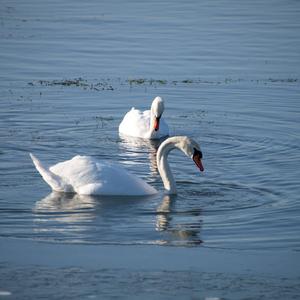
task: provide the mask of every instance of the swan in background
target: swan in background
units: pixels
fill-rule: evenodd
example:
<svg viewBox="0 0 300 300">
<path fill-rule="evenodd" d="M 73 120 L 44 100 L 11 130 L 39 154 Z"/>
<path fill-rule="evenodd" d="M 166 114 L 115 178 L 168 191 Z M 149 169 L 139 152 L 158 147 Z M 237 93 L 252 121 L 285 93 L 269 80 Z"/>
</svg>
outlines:
<svg viewBox="0 0 300 300">
<path fill-rule="evenodd" d="M 55 164 L 49 168 L 45 167 L 34 155 L 30 153 L 33 163 L 43 178 L 50 186 L 54 191 L 61 192 L 76 193 L 84 195 L 108 195 L 131 196 L 138 196 L 156 194 L 157 190 L 135 175 L 129 172 L 119 165 L 104 161 L 98 161 L 94 158 L 89 156 L 82 156 L 78 155 L 69 160 Z M 179 149 L 194 161 L 198 168 L 202 171 L 204 170 L 201 160 L 202 158 L 202 153 L 198 144 L 192 139 L 185 136 L 176 136 L 166 139 L 160 146 L 157 153 L 157 166 L 167 194 L 177 194 L 176 183 L 174 179 L 169 165 L 167 160 L 169 152 L 174 149 Z"/>
<path fill-rule="evenodd" d="M 141 111 L 133 107 L 130 111 L 126 113 L 122 121 L 119 126 L 119 132 L 125 135 L 147 139 L 159 139 L 162 137 L 169 135 L 169 130 L 168 126 L 163 119 L 162 116 L 164 109 L 164 102 L 161 97 L 156 97 L 153 101 L 151 106 L 151 110 Z"/>
</svg>

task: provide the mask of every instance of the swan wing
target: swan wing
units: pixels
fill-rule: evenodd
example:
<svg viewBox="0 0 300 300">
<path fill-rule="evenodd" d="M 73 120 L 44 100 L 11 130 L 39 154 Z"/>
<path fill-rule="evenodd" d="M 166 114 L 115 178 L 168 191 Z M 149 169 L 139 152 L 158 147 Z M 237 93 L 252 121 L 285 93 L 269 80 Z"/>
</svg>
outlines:
<svg viewBox="0 0 300 300">
<path fill-rule="evenodd" d="M 143 138 L 149 138 L 150 120 L 150 110 L 143 111 L 143 112 L 137 109 L 133 108 L 128 112 L 126 113 L 122 121 L 119 126 L 119 132 L 126 135 L 131 136 Z"/>
<path fill-rule="evenodd" d="M 70 183 L 76 193 L 84 195 L 149 195 L 157 193 L 156 190 L 144 181 L 135 175 L 129 172 L 121 166 L 113 163 L 103 161 L 103 162 L 98 161 L 92 157 L 86 156 L 78 156 L 73 157 L 72 159 L 55 165 L 50 168 L 51 172 L 63 178 Z"/>
</svg>

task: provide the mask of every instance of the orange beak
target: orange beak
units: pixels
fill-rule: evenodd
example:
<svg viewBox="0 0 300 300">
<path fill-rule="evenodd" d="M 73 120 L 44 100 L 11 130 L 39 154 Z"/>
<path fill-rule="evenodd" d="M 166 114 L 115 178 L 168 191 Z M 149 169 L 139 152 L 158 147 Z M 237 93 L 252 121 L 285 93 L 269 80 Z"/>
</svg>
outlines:
<svg viewBox="0 0 300 300">
<path fill-rule="evenodd" d="M 155 131 L 158 131 L 159 129 L 159 125 L 160 117 L 156 117 L 154 123 L 154 127 Z"/>
</svg>

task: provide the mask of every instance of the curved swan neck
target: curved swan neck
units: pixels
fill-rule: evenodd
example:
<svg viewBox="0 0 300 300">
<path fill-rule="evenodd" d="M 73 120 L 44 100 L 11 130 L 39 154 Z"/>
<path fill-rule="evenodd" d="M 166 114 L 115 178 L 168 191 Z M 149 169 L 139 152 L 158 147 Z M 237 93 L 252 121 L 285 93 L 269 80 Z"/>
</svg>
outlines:
<svg viewBox="0 0 300 300">
<path fill-rule="evenodd" d="M 156 118 L 155 114 L 151 108 L 150 113 L 150 122 L 149 133 L 151 138 L 155 133 L 156 132 L 154 128 L 154 123 Z"/>
<path fill-rule="evenodd" d="M 176 184 L 168 162 L 167 160 L 169 152 L 174 149 L 176 148 L 180 150 L 182 150 L 181 146 L 180 148 L 181 143 L 180 143 L 182 138 L 180 137 L 171 137 L 164 141 L 160 146 L 157 153 L 157 166 L 165 188 L 168 194 L 175 194 L 177 193 Z"/>
</svg>

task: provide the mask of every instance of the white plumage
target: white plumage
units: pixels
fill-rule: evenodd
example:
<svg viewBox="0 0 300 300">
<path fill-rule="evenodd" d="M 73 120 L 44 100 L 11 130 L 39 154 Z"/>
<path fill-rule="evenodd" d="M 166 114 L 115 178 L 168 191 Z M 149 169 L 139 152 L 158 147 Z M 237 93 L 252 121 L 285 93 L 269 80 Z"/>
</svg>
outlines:
<svg viewBox="0 0 300 300">
<path fill-rule="evenodd" d="M 162 114 L 164 110 L 164 102 L 161 97 L 156 97 L 153 101 L 151 106 L 151 110 L 141 111 L 137 109 L 133 108 L 126 113 L 122 121 L 119 126 L 119 133 L 129 136 L 142 138 L 147 139 L 159 139 L 165 136 L 169 136 L 169 130 L 168 126 L 162 117 Z"/>
<path fill-rule="evenodd" d="M 55 164 L 48 169 L 43 166 L 42 164 L 34 155 L 30 154 L 31 157 L 37 169 L 40 173 L 45 181 L 49 184 L 54 191 L 63 192 L 71 192 L 86 195 L 138 195 L 149 195 L 157 193 L 157 190 L 135 175 L 129 172 L 121 166 L 119 165 L 104 161 L 99 161 L 89 156 L 82 156 L 78 155 L 69 160 Z"/>
<path fill-rule="evenodd" d="M 106 195 L 139 196 L 155 194 L 157 190 L 135 175 L 129 172 L 121 166 L 116 164 L 104 161 L 99 161 L 92 157 L 88 156 L 82 156 L 78 155 L 69 160 L 55 164 L 47 169 L 34 155 L 30 155 L 35 166 L 43 178 L 51 187 L 53 191 L 62 192 L 77 193 L 83 195 Z M 157 161 L 158 169 L 167 193 L 172 194 L 176 194 L 176 183 L 174 179 L 169 165 L 167 159 L 170 151 L 174 149 L 178 149 L 185 153 L 188 157 L 192 158 L 201 171 L 204 171 L 201 161 L 202 155 L 199 145 L 193 140 L 184 136 L 170 137 L 162 143 L 159 148 L 157 154 Z"/>
</svg>

